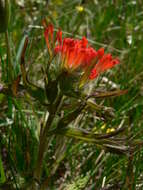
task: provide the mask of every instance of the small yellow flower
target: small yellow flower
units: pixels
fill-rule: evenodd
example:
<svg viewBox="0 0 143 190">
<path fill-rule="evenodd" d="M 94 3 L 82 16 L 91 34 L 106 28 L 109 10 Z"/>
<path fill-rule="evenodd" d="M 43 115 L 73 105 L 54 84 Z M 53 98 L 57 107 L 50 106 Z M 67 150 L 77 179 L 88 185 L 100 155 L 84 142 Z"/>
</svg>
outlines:
<svg viewBox="0 0 143 190">
<path fill-rule="evenodd" d="M 110 133 L 110 129 L 108 128 L 106 131 L 106 133 Z"/>
<path fill-rule="evenodd" d="M 106 131 L 106 133 L 110 133 L 115 131 L 115 129 L 113 128 L 108 128 Z"/>
<path fill-rule="evenodd" d="M 106 124 L 104 124 L 101 126 L 101 130 L 104 130 L 106 128 Z"/>
<path fill-rule="evenodd" d="M 111 127 L 110 132 L 114 132 L 115 130 L 116 129 L 112 128 Z"/>
<path fill-rule="evenodd" d="M 83 12 L 84 11 L 84 7 L 79 5 L 80 6 L 76 6 L 76 10 L 79 12 Z"/>
</svg>

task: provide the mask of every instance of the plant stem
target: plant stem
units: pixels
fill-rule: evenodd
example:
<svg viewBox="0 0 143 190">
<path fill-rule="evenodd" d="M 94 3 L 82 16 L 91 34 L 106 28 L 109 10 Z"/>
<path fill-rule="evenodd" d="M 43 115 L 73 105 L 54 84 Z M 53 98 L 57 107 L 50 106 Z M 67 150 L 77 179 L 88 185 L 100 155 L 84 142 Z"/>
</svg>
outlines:
<svg viewBox="0 0 143 190">
<path fill-rule="evenodd" d="M 59 95 L 55 103 L 56 104 L 52 104 L 50 109 L 49 112 L 49 116 L 47 120 L 45 128 L 41 131 L 41 133 L 39 141 L 39 147 L 38 154 L 37 163 L 34 174 L 34 179 L 36 179 L 39 183 L 40 181 L 40 180 L 42 172 L 42 168 L 45 150 L 46 149 L 47 139 L 49 130 L 54 119 L 57 112 L 57 111 L 61 105 L 62 100 L 62 96 L 60 93 Z M 36 185 L 35 183 L 33 188 L 32 186 L 32 190 L 35 190 L 35 185 Z"/>
<path fill-rule="evenodd" d="M 53 114 L 49 113 L 49 116 L 47 120 L 46 125 L 43 131 L 40 131 L 43 133 L 40 135 L 39 142 L 38 155 L 36 167 L 33 175 L 34 176 L 34 180 L 30 189 L 32 190 L 36 190 L 37 188 L 36 180 L 40 185 L 40 180 L 41 176 L 43 163 L 44 155 L 46 147 L 47 139 L 47 134 L 52 122 L 54 118 Z"/>
<path fill-rule="evenodd" d="M 0 183 L 4 183 L 6 180 L 5 174 L 2 161 L 1 156 L 0 157 L 0 175 L 1 173 L 0 179 Z"/>
<path fill-rule="evenodd" d="M 39 182 L 40 178 L 42 169 L 42 163 L 44 156 L 46 146 L 47 140 L 47 134 L 52 122 L 54 118 L 54 115 L 51 113 L 49 113 L 49 115 L 48 119 L 46 123 L 45 129 L 43 131 L 41 136 L 40 137 L 38 156 L 36 169 L 34 175 L 34 176 Z"/>
<path fill-rule="evenodd" d="M 11 56 L 11 51 L 9 39 L 8 30 L 6 30 L 5 34 L 5 38 L 7 49 L 7 57 L 8 63 L 7 74 L 7 78 L 8 82 L 11 82 L 13 78 L 13 72 L 12 74 L 13 70 Z"/>
</svg>

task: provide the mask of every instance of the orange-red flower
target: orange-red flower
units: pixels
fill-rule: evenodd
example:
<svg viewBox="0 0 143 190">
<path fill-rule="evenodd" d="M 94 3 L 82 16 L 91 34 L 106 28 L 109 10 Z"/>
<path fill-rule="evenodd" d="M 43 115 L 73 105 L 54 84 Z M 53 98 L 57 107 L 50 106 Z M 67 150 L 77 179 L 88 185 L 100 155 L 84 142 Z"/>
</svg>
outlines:
<svg viewBox="0 0 143 190">
<path fill-rule="evenodd" d="M 62 31 L 60 30 L 57 32 L 55 40 L 53 38 L 53 27 L 54 26 L 50 25 L 45 29 L 44 33 L 47 45 L 49 52 L 53 51 L 52 52 L 57 55 L 57 54 L 61 56 L 61 60 L 62 66 L 63 67 L 69 71 L 71 71 L 75 70 L 79 68 L 83 68 L 84 74 L 88 68 L 90 70 L 88 78 L 92 80 L 92 79 L 96 78 L 99 74 L 111 68 L 115 65 L 119 63 L 119 59 L 113 59 L 111 54 L 105 54 L 103 48 L 101 48 L 97 51 L 91 47 L 88 43 L 88 41 L 84 36 L 80 41 L 79 39 L 67 38 L 62 39 Z"/>
<path fill-rule="evenodd" d="M 98 54 L 99 56 L 98 62 L 97 63 L 94 68 L 93 68 L 89 77 L 90 79 L 94 79 L 95 78 L 102 72 L 106 71 L 106 70 L 111 68 L 117 64 L 119 64 L 119 59 L 115 58 L 117 59 L 113 59 L 111 54 L 104 54 L 104 52 L 102 56 Z M 101 53 L 100 50 L 99 52 Z"/>
<path fill-rule="evenodd" d="M 92 47 L 88 47 L 88 42 L 86 38 L 84 37 L 80 40 L 70 38 L 66 38 L 64 39 L 62 44 L 55 47 L 55 53 L 57 54 L 61 54 L 61 58 L 63 66 L 67 69 L 70 70 L 74 70 L 80 67 L 85 68 L 89 65 L 91 61 L 92 61 L 97 57 L 97 53 Z"/>
</svg>

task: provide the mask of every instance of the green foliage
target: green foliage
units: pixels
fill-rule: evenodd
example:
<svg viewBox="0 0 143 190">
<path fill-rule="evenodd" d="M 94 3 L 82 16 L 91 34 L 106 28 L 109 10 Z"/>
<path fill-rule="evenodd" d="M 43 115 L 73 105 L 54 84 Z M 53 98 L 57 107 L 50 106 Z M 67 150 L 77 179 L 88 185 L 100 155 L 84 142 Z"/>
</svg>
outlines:
<svg viewBox="0 0 143 190">
<path fill-rule="evenodd" d="M 0 33 L 5 32 L 6 32 L 6 31 L 8 28 L 9 21 L 10 19 L 10 10 L 11 12 L 10 7 L 10 1 L 8 0 L 1 0 L 0 3 Z"/>
<path fill-rule="evenodd" d="M 68 185 L 63 189 L 68 190 L 80 190 L 84 188 L 86 184 L 89 179 L 89 176 L 88 175 L 84 177 L 80 176 L 71 184 Z"/>
<path fill-rule="evenodd" d="M 3 164 L 0 156 L 0 184 L 4 183 L 6 180 L 5 174 L 4 171 Z"/>
</svg>

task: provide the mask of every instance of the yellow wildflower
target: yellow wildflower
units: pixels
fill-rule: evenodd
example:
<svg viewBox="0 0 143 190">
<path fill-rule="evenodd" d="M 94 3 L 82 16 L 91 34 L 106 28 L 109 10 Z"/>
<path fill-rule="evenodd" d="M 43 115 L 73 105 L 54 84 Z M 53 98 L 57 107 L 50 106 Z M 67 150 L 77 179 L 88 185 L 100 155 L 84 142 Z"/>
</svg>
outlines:
<svg viewBox="0 0 143 190">
<path fill-rule="evenodd" d="M 115 131 L 115 129 L 113 128 L 108 128 L 106 131 L 106 133 L 110 133 Z"/>
<path fill-rule="evenodd" d="M 79 5 L 80 6 L 76 6 L 76 10 L 79 12 L 83 12 L 84 11 L 84 7 Z"/>
</svg>

